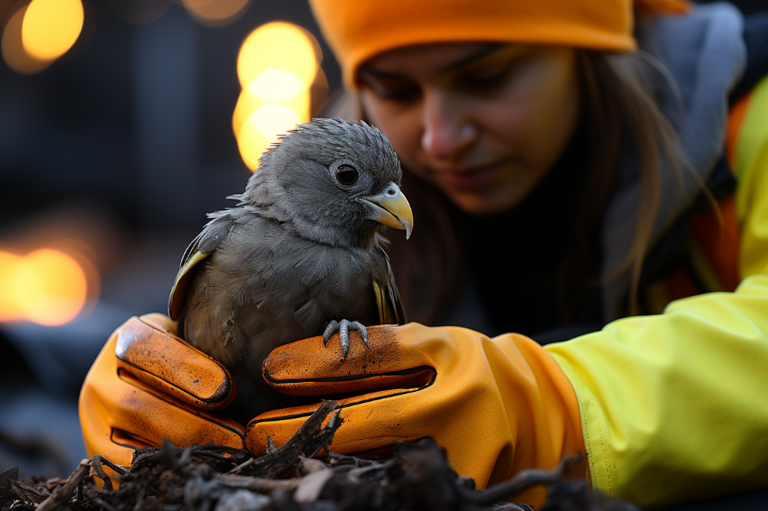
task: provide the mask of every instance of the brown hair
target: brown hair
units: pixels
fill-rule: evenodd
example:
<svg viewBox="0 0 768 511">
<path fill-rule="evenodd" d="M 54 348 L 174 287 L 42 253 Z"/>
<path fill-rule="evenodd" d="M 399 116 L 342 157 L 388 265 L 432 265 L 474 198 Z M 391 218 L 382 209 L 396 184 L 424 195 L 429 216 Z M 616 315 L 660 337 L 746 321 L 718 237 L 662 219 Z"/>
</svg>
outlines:
<svg viewBox="0 0 768 511">
<path fill-rule="evenodd" d="M 582 111 L 578 133 L 587 150 L 578 152 L 582 157 L 583 178 L 580 185 L 578 206 L 573 217 L 571 242 L 573 249 L 558 268 L 554 268 L 559 288 L 557 292 L 558 316 L 562 325 L 573 321 L 580 302 L 586 293 L 605 283 L 598 280 L 601 247 L 600 240 L 601 219 L 612 188 L 624 137 L 630 135 L 640 156 L 642 199 L 632 245 L 622 264 L 610 278 L 615 278 L 631 268 L 630 311 L 634 311 L 642 264 L 647 251 L 659 204 L 662 165 L 665 161 L 678 175 L 682 156 L 676 133 L 660 109 L 654 96 L 655 84 L 651 77 L 660 75 L 649 71 L 649 58 L 640 52 L 616 54 L 576 49 L 581 83 Z M 409 319 L 429 324 L 448 311 L 458 295 L 466 260 L 462 231 L 457 228 L 452 213 L 455 209 L 444 195 L 431 185 L 404 169 L 403 188 L 411 201 L 419 231 L 407 244 L 401 236 L 392 236 L 389 252 L 398 285 Z M 333 106 L 333 114 L 350 118 L 362 118 L 358 100 L 352 97 L 338 99 Z"/>
</svg>

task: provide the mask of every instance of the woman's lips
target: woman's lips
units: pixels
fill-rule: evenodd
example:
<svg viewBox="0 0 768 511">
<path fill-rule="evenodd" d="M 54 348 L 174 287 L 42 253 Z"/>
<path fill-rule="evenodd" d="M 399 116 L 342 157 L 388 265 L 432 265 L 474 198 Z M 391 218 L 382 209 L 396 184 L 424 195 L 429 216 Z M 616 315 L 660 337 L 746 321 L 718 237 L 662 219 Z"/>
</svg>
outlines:
<svg viewBox="0 0 768 511">
<path fill-rule="evenodd" d="M 501 163 L 458 169 L 449 169 L 435 170 L 436 178 L 451 188 L 468 191 L 485 189 L 491 183 L 501 168 Z"/>
</svg>

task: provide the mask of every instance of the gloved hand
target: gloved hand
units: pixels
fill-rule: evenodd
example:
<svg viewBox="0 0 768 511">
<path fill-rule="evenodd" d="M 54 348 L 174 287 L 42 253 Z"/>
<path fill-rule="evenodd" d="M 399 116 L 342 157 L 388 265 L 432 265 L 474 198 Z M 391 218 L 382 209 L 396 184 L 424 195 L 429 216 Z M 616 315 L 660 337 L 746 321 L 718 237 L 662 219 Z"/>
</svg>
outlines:
<svg viewBox="0 0 768 511">
<path fill-rule="evenodd" d="M 134 449 L 160 445 L 164 437 L 181 446 L 211 442 L 244 449 L 244 426 L 230 419 L 210 413 L 227 405 L 234 399 L 236 390 L 234 381 L 222 365 L 175 336 L 176 324 L 162 314 L 149 314 L 130 319 L 113 333 L 86 376 L 80 395 L 79 412 L 86 450 L 89 457 L 96 453 L 117 464 L 130 466 Z"/>
<path fill-rule="evenodd" d="M 264 363 L 263 372 L 268 383 L 280 392 L 304 396 L 354 395 L 340 400 L 342 421 L 329 450 L 347 454 L 368 452 L 391 446 L 399 440 L 410 441 L 430 436 L 447 451 L 449 462 L 460 475 L 474 478 L 479 488 L 498 483 L 527 468 L 551 469 L 566 455 L 581 453 L 581 462 L 572 469 L 574 474 L 583 477 L 588 474 L 577 398 L 569 381 L 552 358 L 536 343 L 523 335 L 509 334 L 491 339 L 471 330 L 455 327 L 431 328 L 412 323 L 404 326 L 368 327 L 370 350 L 355 342 L 345 361 L 337 342 L 324 347 L 322 337 L 311 338 L 282 346 L 272 351 Z M 277 447 L 282 446 L 317 406 L 313 405 L 266 412 L 248 423 L 246 446 L 254 454 L 264 454 L 269 436 Z M 535 487 L 520 495 L 520 500 L 541 506 L 545 497 L 544 487 Z"/>
</svg>

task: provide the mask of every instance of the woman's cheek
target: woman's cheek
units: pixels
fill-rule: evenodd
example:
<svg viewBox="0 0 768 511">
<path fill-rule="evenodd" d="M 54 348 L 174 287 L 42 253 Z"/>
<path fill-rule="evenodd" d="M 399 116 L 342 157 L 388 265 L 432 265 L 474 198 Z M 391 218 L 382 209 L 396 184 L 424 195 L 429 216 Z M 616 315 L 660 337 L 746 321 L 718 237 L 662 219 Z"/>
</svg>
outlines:
<svg viewBox="0 0 768 511">
<path fill-rule="evenodd" d="M 483 135 L 490 138 L 509 150 L 513 150 L 525 146 L 526 142 L 535 138 L 531 132 L 535 122 L 530 105 L 516 103 L 512 104 L 491 105 L 479 111 L 477 117 L 480 130 Z"/>
<path fill-rule="evenodd" d="M 400 157 L 410 150 L 407 143 L 411 139 L 414 128 L 413 120 L 415 116 L 414 108 L 407 108 L 378 99 L 374 94 L 365 90 L 361 94 L 361 102 L 368 121 L 383 132 L 390 141 Z"/>
<path fill-rule="evenodd" d="M 399 158 L 410 168 L 414 168 L 418 161 L 421 147 L 421 133 L 420 124 L 417 119 L 412 116 L 403 116 L 377 127 L 388 137 Z"/>
</svg>

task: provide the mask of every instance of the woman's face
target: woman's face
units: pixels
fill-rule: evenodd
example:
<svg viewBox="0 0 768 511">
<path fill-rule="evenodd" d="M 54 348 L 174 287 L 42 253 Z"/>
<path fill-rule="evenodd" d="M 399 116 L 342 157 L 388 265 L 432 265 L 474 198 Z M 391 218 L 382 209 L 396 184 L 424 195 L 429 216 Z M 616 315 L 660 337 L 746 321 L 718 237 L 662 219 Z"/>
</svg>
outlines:
<svg viewBox="0 0 768 511">
<path fill-rule="evenodd" d="M 479 43 L 443 43 L 401 48 L 378 55 L 364 64 L 358 75 L 362 105 L 369 120 L 387 135 L 401 159 L 410 170 L 438 187 L 462 210 L 475 215 L 491 215 L 514 208 L 531 192 L 557 161 L 574 133 L 578 121 L 580 95 L 574 50 L 570 48 L 514 44 L 506 45 Z"/>
</svg>

